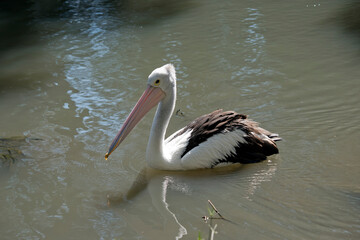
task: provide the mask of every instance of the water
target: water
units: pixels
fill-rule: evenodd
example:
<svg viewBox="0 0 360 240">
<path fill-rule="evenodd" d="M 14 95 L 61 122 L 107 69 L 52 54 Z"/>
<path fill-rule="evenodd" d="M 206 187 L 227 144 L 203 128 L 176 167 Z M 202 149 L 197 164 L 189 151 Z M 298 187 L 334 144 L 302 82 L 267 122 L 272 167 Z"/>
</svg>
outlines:
<svg viewBox="0 0 360 240">
<path fill-rule="evenodd" d="M 1 22 L 4 27 L 0 61 L 0 137 L 24 136 L 39 139 L 22 145 L 23 157 L 10 166 L 0 166 L 0 231 L 3 239 L 195 239 L 200 234 L 207 240 L 210 228 L 200 217 L 208 214 L 207 200 L 211 200 L 229 222 L 218 220 L 216 239 L 358 239 L 360 235 L 360 188 L 359 141 L 360 103 L 359 37 L 347 21 L 349 12 L 358 5 L 347 1 L 303 1 L 289 2 L 247 1 L 136 1 L 70 1 L 61 3 L 28 3 L 23 11 L 12 11 L 4 7 Z M 185 116 L 174 116 L 167 132 L 172 133 L 196 117 L 218 108 L 245 113 L 271 131 L 277 132 L 285 139 L 279 143 L 280 153 L 261 163 L 227 169 L 196 171 L 185 173 L 146 170 L 145 149 L 154 111 L 151 111 L 106 162 L 104 155 L 115 134 L 145 88 L 147 76 L 155 68 L 169 62 L 176 66 L 178 78 L 178 100 L 176 109 L 180 109 Z M 123 200 L 129 189 L 133 190 L 133 197 Z"/>
</svg>

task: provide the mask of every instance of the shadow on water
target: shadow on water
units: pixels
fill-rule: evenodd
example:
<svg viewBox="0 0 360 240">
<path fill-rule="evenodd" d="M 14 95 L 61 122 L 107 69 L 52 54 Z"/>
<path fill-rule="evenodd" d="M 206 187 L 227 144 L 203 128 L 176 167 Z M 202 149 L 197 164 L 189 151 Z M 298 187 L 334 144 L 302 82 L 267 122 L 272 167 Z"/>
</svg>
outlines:
<svg viewBox="0 0 360 240">
<path fill-rule="evenodd" d="M 139 0 L 135 1 L 129 0 L 125 0 L 116 2 L 116 8 L 119 13 L 124 15 L 129 23 L 140 25 L 144 25 L 153 24 L 160 20 L 171 17 L 191 8 L 196 5 L 188 0 L 183 1 L 171 0 Z"/>
<path fill-rule="evenodd" d="M 30 45 L 34 44 L 37 40 L 37 36 L 33 29 L 34 20 L 58 15 L 59 8 L 61 4 L 61 1 L 47 0 L 42 1 L 38 0 L 31 1 L 27 0 L 6 0 L 0 2 L 0 36 L 7 36 L 0 39 L 0 52 L 7 50 L 14 47 Z"/>
<path fill-rule="evenodd" d="M 42 20 L 50 17 L 54 17 L 58 16 L 58 11 L 61 1 L 47 0 L 40 1 L 20 0 L 6 0 L 0 2 L 0 35 L 2 36 L 0 39 L 0 89 L 3 92 L 14 89 L 32 88 L 34 84 L 40 80 L 39 74 L 48 74 L 49 70 L 43 71 L 46 68 L 35 65 L 39 59 L 39 50 L 42 50 L 41 41 L 41 36 L 36 27 L 37 23 Z"/>
<path fill-rule="evenodd" d="M 119 28 L 129 25 L 144 25 L 155 24 L 160 21 L 167 19 L 191 7 L 190 1 L 160 0 L 125 0 L 121 1 L 111 0 L 66 1 L 60 0 L 18 0 L 12 1 L 9 0 L 0 2 L 0 36 L 7 36 L 0 39 L 0 65 L 5 67 L 0 68 L 0 89 L 5 90 L 11 89 L 28 88 L 38 79 L 43 79 L 37 76 L 29 77 L 29 73 L 34 73 L 34 69 L 31 66 L 36 58 L 35 54 L 41 51 L 46 54 L 45 43 L 47 36 L 54 30 L 41 28 L 44 22 L 50 22 L 58 24 L 65 20 L 70 19 L 75 32 L 80 27 L 78 23 L 91 22 L 95 19 L 109 17 L 115 21 L 102 27 L 106 29 Z M 35 69 L 36 74 L 43 74 L 45 68 Z M 26 58 L 23 54 L 32 55 L 31 59 Z"/>
<path fill-rule="evenodd" d="M 360 13 L 359 15 L 360 9 L 360 2 L 358 1 L 353 1 L 351 2 L 346 4 L 345 3 L 343 8 L 339 10 L 338 14 L 335 17 L 334 21 L 335 21 L 345 30 L 349 33 L 354 35 L 355 36 L 360 40 Z"/>
<path fill-rule="evenodd" d="M 69 17 L 75 14 L 85 16 L 88 11 L 87 9 L 102 5 L 103 9 L 111 10 L 105 13 L 98 13 L 99 15 L 104 14 L 110 14 L 114 17 L 117 17 L 130 24 L 151 24 L 165 17 L 169 17 L 188 9 L 193 6 L 188 0 L 184 1 L 168 0 L 127 0 L 119 1 L 113 0 L 91 1 L 77 1 L 39 0 L 9 0 L 0 2 L 0 32 L 1 36 L 7 36 L 0 39 L 0 51 L 23 44 L 33 44 L 37 36 L 33 29 L 33 25 L 38 21 L 42 19 L 57 19 Z"/>
<path fill-rule="evenodd" d="M 120 193 L 108 194 L 107 196 L 108 202 L 108 206 L 114 207 L 125 203 L 126 202 L 134 200 L 139 194 L 146 189 L 149 183 L 155 179 L 191 179 L 195 179 L 214 178 L 215 176 L 220 177 L 223 175 L 234 174 L 238 173 L 240 169 L 244 168 L 244 165 L 231 165 L 227 167 L 216 168 L 212 169 L 204 169 L 189 171 L 163 171 L 150 168 L 147 167 L 142 169 L 137 176 L 130 188 L 124 192 L 122 190 Z"/>
<path fill-rule="evenodd" d="M 112 209 L 116 211 L 123 209 L 131 209 L 139 204 L 139 199 L 142 198 L 148 199 L 153 205 L 156 212 L 155 216 L 160 216 L 169 235 L 167 239 L 173 238 L 180 239 L 189 234 L 193 231 L 179 214 L 177 209 L 182 209 L 186 204 L 186 199 L 191 198 L 199 199 L 198 205 L 203 206 L 203 213 L 197 211 L 195 204 L 192 208 L 193 211 L 192 216 L 198 218 L 199 222 L 204 215 L 200 214 L 209 214 L 206 210 L 206 202 L 210 200 L 217 193 L 217 189 L 225 186 L 223 185 L 235 185 L 239 184 L 245 187 L 244 195 L 251 201 L 255 192 L 262 182 L 270 181 L 275 174 L 277 167 L 277 162 L 266 161 L 261 164 L 233 165 L 211 169 L 205 169 L 189 171 L 174 171 L 174 172 L 155 170 L 150 168 L 145 168 L 140 172 L 130 188 L 124 191 L 110 193 L 106 193 L 107 203 L 97 207 L 104 209 Z M 218 208 L 220 211 L 224 210 L 224 221 L 220 227 L 224 227 L 224 224 L 239 227 L 242 221 L 241 217 L 230 213 L 228 209 L 218 201 Z M 129 222 L 136 221 L 136 217 L 130 211 L 127 215 Z M 104 192 L 95 194 L 98 197 L 104 196 Z M 99 199 L 100 202 L 104 202 L 104 199 Z M 173 196 L 177 196 L 175 202 Z M 206 182 L 206 188 L 203 187 Z"/>
<path fill-rule="evenodd" d="M 197 170 L 185 172 L 183 171 L 176 171 L 172 172 L 155 170 L 150 168 L 145 168 L 140 172 L 130 188 L 124 192 L 112 194 L 107 194 L 107 208 L 121 209 L 126 205 L 133 205 L 137 198 L 144 195 L 145 189 L 151 200 L 158 215 L 161 216 L 164 222 L 164 226 L 168 231 L 167 239 L 173 238 L 175 235 L 175 239 L 181 239 L 188 234 L 186 223 L 181 219 L 173 208 L 174 203 L 171 199 L 169 192 L 174 191 L 182 195 L 190 196 L 198 190 L 193 181 L 196 180 L 209 181 L 209 192 L 212 189 L 211 184 L 212 181 L 221 181 L 230 176 L 238 174 L 240 170 L 244 166 L 238 165 L 221 168 Z M 131 214 L 129 215 L 129 222 L 133 222 Z M 228 222 L 237 225 L 237 223 L 230 220 Z M 199 215 L 199 219 L 203 216 Z"/>
</svg>

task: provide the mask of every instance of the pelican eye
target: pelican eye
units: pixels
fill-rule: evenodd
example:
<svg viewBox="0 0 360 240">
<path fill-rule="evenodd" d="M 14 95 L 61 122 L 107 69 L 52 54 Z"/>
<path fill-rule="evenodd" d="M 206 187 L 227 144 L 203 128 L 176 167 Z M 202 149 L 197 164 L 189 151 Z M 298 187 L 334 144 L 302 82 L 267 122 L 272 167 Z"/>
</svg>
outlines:
<svg viewBox="0 0 360 240">
<path fill-rule="evenodd" d="M 160 83 L 160 79 L 157 79 L 154 83 L 155 86 L 158 86 Z"/>
</svg>

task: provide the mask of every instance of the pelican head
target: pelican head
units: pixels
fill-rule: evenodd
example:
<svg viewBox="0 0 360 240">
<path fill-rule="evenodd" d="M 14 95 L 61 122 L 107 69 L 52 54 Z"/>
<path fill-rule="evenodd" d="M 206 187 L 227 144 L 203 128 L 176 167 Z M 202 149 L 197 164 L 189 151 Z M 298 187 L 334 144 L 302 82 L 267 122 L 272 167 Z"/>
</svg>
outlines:
<svg viewBox="0 0 360 240">
<path fill-rule="evenodd" d="M 110 155 L 119 145 L 126 137 L 136 125 L 145 115 L 149 111 L 158 104 L 164 100 L 170 98 L 174 99 L 175 95 L 174 89 L 176 89 L 176 80 L 175 69 L 172 64 L 167 64 L 163 66 L 156 69 L 149 75 L 147 83 L 147 87 L 135 106 L 123 124 L 120 130 L 114 139 L 110 146 L 108 151 L 105 155 L 106 160 Z"/>
<path fill-rule="evenodd" d="M 175 69 L 173 65 L 171 64 L 167 64 L 163 66 L 156 69 L 149 75 L 148 80 L 148 86 L 151 86 L 160 88 L 165 94 L 171 92 L 172 90 L 176 85 L 176 78 Z"/>
</svg>

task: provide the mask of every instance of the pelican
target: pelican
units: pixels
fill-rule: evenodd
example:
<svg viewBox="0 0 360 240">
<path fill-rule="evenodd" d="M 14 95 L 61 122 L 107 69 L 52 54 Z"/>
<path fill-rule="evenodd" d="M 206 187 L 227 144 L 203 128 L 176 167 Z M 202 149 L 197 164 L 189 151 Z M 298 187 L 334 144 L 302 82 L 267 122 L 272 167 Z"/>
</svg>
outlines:
<svg viewBox="0 0 360 240">
<path fill-rule="evenodd" d="M 108 151 L 105 155 L 106 160 L 150 109 L 158 105 L 152 125 L 146 152 L 146 161 L 150 167 L 162 170 L 185 170 L 207 168 L 212 168 L 225 165 L 238 163 L 243 164 L 259 162 L 265 160 L 268 156 L 279 153 L 275 142 L 281 140 L 278 134 L 272 133 L 258 126 L 258 123 L 250 119 L 245 115 L 230 111 L 217 110 L 213 112 L 199 117 L 186 126 L 165 139 L 166 130 L 175 107 L 176 97 L 176 75 L 174 66 L 170 63 L 156 69 L 149 75 L 146 89 L 127 118 L 110 146 Z"/>
</svg>

